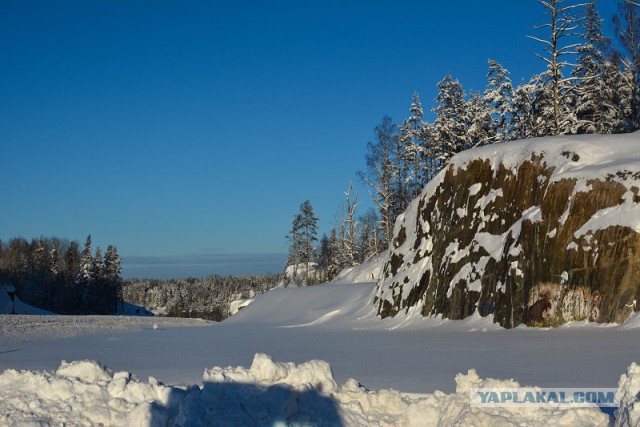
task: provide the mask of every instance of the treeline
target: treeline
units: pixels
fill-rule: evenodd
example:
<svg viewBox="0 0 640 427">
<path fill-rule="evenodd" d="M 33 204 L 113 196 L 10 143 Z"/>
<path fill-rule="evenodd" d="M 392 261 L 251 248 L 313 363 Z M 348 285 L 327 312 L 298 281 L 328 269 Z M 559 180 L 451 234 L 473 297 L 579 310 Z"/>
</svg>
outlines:
<svg viewBox="0 0 640 427">
<path fill-rule="evenodd" d="M 342 269 L 360 264 L 372 256 L 379 254 L 387 247 L 383 237 L 377 212 L 372 207 L 362 215 L 357 215 L 358 197 L 351 185 L 345 193 L 345 202 L 342 209 L 337 215 L 337 225 L 327 234 L 318 239 L 318 219 L 309 200 L 304 202 L 300 206 L 300 212 L 295 215 L 290 232 L 287 236 L 290 244 L 290 249 L 285 272 L 285 283 L 299 285 L 312 285 L 332 280 Z"/>
<path fill-rule="evenodd" d="M 91 236 L 89 236 L 82 251 L 78 242 L 54 237 L 42 237 L 33 239 L 29 242 L 21 237 L 13 238 L 6 242 L 0 241 L 0 282 L 15 286 L 16 294 L 22 301 L 39 308 L 61 314 L 114 314 L 121 299 L 120 257 L 115 246 L 109 245 L 104 255 L 99 247 L 93 253 L 91 245 Z"/>
<path fill-rule="evenodd" d="M 558 0 L 538 0 L 549 19 L 536 28 L 537 34 L 529 37 L 539 42 L 542 50 L 536 54 L 544 66 L 541 72 L 515 86 L 507 69 L 495 60 L 488 60 L 487 86 L 483 92 L 466 92 L 462 84 L 449 73 L 437 84 L 438 92 L 431 110 L 436 118 L 431 123 L 426 121 L 418 92 L 414 93 L 407 118 L 398 125 L 386 115 L 375 129 L 375 139 L 367 145 L 366 169 L 357 173 L 367 187 L 376 209 L 360 216 L 356 214 L 357 194 L 352 195 L 351 185 L 346 193 L 346 201 L 334 228 L 318 242 L 316 219 L 310 233 L 307 227 L 301 244 L 296 244 L 296 220 L 289 235 L 290 247 L 289 265 L 295 262 L 317 262 L 322 280 L 330 279 L 343 268 L 363 261 L 369 256 L 385 250 L 391 243 L 395 221 L 430 180 L 447 165 L 453 155 L 470 148 L 520 139 L 557 135 L 598 133 L 603 134 L 632 132 L 640 128 L 640 3 L 626 0 L 618 1 L 618 14 L 612 18 L 617 44 L 604 34 L 596 1 L 580 4 Z"/>
<path fill-rule="evenodd" d="M 214 275 L 201 279 L 189 278 L 178 280 L 162 280 L 136 279 L 125 281 L 123 287 L 123 297 L 125 302 L 143 306 L 149 310 L 172 317 L 202 318 L 216 321 L 220 321 L 229 316 L 229 305 L 233 300 L 253 298 L 263 293 L 279 284 L 282 279 L 282 275 L 264 275 L 230 276 L 226 277 Z"/>
</svg>

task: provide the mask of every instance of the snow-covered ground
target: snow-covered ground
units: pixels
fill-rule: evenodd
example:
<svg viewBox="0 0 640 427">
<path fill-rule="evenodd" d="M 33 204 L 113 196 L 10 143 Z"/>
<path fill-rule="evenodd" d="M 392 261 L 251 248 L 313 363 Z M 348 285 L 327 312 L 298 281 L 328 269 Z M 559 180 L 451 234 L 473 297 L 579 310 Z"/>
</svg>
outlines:
<svg viewBox="0 0 640 427">
<path fill-rule="evenodd" d="M 312 419 L 343 420 L 349 425 L 404 424 L 438 420 L 445 425 L 455 421 L 503 424 L 509 421 L 539 423 L 544 420 L 560 425 L 606 425 L 608 419 L 597 410 L 546 411 L 469 408 L 469 386 L 514 385 L 480 378 L 512 379 L 524 386 L 617 388 L 619 377 L 630 369 L 626 382 L 631 402 L 640 390 L 640 369 L 628 366 L 640 359 L 640 319 L 635 317 L 622 326 L 573 323 L 554 329 L 517 328 L 505 331 L 484 318 L 474 317 L 459 321 L 410 317 L 377 320 L 370 303 L 374 290 L 373 282 L 273 289 L 227 320 L 204 327 L 148 327 L 159 318 L 136 318 L 135 331 L 104 331 L 54 339 L 55 334 L 45 334 L 46 342 L 32 334 L 28 341 L 6 340 L 7 329 L 0 331 L 4 343 L 0 345 L 0 371 L 7 369 L 30 370 L 22 372 L 8 371 L 0 376 L 0 425 L 24 419 L 132 425 L 154 421 L 193 425 L 198 416 L 216 416 L 243 424 L 248 416 L 261 422 L 274 423 L 278 420 L 303 421 Z M 115 371 L 128 371 L 115 374 L 93 363 L 60 364 L 64 361 L 96 360 Z M 69 318 L 59 329 L 73 328 L 74 318 Z M 0 319 L 2 326 L 10 319 L 24 316 L 5 316 Z M 26 331 L 30 327 L 15 326 L 16 331 Z M 64 319 L 60 316 L 47 316 L 40 319 Z M 374 391 L 367 393 L 357 382 Z"/>
<path fill-rule="evenodd" d="M 210 321 L 198 319 L 134 316 L 71 316 L 53 315 L 49 316 L 35 315 L 0 315 L 0 346 L 13 345 L 33 341 L 37 342 L 81 335 L 101 333 L 110 333 L 130 331 L 136 331 L 194 326 L 203 326 L 210 325 Z"/>
</svg>

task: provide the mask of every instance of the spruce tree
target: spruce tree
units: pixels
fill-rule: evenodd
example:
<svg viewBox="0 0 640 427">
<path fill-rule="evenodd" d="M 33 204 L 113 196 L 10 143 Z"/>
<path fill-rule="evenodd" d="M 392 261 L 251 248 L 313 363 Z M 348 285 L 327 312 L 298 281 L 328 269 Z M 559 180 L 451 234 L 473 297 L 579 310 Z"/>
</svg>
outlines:
<svg viewBox="0 0 640 427">
<path fill-rule="evenodd" d="M 434 136 L 437 153 L 437 169 L 439 170 L 445 167 L 453 155 L 462 151 L 470 147 L 470 140 L 468 134 L 468 117 L 466 108 L 465 93 L 461 84 L 448 73 L 438 84 L 439 93 L 435 100 L 437 104 L 432 110 L 436 113 L 437 117 L 434 123 Z"/>
<path fill-rule="evenodd" d="M 640 128 L 640 110 L 639 106 L 640 102 L 640 6 L 637 1 L 619 0 L 618 6 L 619 14 L 613 17 L 613 21 L 617 37 L 626 54 L 618 56 L 625 73 L 628 77 L 627 82 L 628 87 L 625 92 L 629 94 L 625 102 L 629 107 L 625 113 L 626 131 L 633 131 Z"/>
<path fill-rule="evenodd" d="M 615 132 L 622 118 L 611 85 L 616 77 L 609 74 L 613 72 L 618 73 L 617 67 L 613 66 L 607 58 L 606 53 L 610 45 L 610 40 L 603 35 L 601 25 L 602 21 L 599 16 L 596 7 L 596 2 L 592 2 L 586 5 L 583 23 L 583 32 L 580 36 L 585 43 L 577 48 L 578 56 L 578 64 L 574 69 L 572 74 L 578 78 L 575 87 L 577 102 L 578 133 L 596 133 L 603 134 Z"/>
<path fill-rule="evenodd" d="M 496 133 L 494 142 L 503 142 L 511 140 L 511 127 L 513 123 L 514 109 L 514 89 L 508 71 L 500 64 L 496 61 L 489 59 L 489 71 L 487 75 L 488 81 L 488 85 L 483 96 L 483 100 L 491 107 L 490 112 L 494 122 L 493 127 Z"/>
<path fill-rule="evenodd" d="M 402 154 L 403 156 L 402 160 L 407 166 L 408 174 L 406 183 L 408 196 L 408 200 L 411 200 L 417 196 L 430 178 L 427 165 L 428 146 L 427 142 L 428 138 L 428 126 L 423 120 L 423 111 L 418 92 L 414 92 L 412 102 L 410 108 L 410 116 L 405 120 L 400 128 L 400 132 L 399 139 L 403 146 Z"/>
</svg>

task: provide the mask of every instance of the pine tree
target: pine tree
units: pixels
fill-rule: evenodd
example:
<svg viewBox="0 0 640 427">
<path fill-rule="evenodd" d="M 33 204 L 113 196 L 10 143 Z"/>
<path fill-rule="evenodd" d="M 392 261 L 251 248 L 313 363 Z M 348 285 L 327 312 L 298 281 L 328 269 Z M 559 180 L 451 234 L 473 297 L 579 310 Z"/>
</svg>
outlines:
<svg viewBox="0 0 640 427">
<path fill-rule="evenodd" d="M 496 123 L 492 115 L 491 107 L 487 101 L 477 93 L 472 93 L 466 105 L 466 110 L 468 114 L 469 120 L 467 135 L 469 139 L 469 143 L 471 147 L 477 147 L 491 144 L 497 140 L 497 132 Z"/>
<path fill-rule="evenodd" d="M 408 173 L 405 181 L 408 200 L 411 200 L 417 196 L 430 178 L 428 171 L 427 159 L 428 151 L 428 125 L 423 120 L 423 111 L 418 93 L 414 92 L 410 110 L 411 115 L 405 120 L 400 128 L 399 140 L 403 146 L 402 153 L 402 160 L 407 166 Z"/>
<path fill-rule="evenodd" d="M 536 90 L 536 76 L 528 83 L 521 83 L 515 90 L 513 101 L 513 110 L 512 121 L 510 126 L 511 130 L 511 139 L 526 139 L 535 137 L 535 131 L 534 102 Z"/>
<path fill-rule="evenodd" d="M 496 130 L 495 142 L 504 142 L 512 139 L 511 134 L 514 112 L 514 89 L 508 71 L 500 64 L 496 61 L 489 59 L 489 71 L 487 75 L 488 79 L 488 86 L 483 95 L 483 100 L 491 106 L 491 114 L 494 123 L 492 127 Z"/>
<path fill-rule="evenodd" d="M 640 128 L 640 110 L 639 106 L 640 100 L 640 6 L 637 1 L 624 0 L 620 0 L 618 4 L 619 14 L 613 17 L 613 21 L 617 37 L 622 47 L 626 52 L 626 55 L 619 55 L 619 59 L 623 66 L 625 73 L 628 77 L 627 81 L 628 87 L 626 91 L 629 95 L 625 102 L 629 107 L 625 118 L 627 131 L 633 131 Z"/>
<path fill-rule="evenodd" d="M 290 243 L 290 251 L 287 264 L 294 266 L 294 278 L 297 274 L 297 266 L 303 262 L 306 267 L 306 275 L 304 280 L 308 285 L 311 279 L 310 274 L 310 263 L 315 259 L 316 253 L 315 243 L 317 240 L 318 217 L 314 213 L 311 203 L 307 200 L 300 205 L 300 212 L 294 216 L 291 230 L 288 236 Z"/>
<path fill-rule="evenodd" d="M 468 118 L 466 109 L 465 94 L 461 84 L 448 73 L 443 80 L 438 83 L 439 92 L 436 99 L 437 106 L 432 109 L 437 115 L 434 125 L 434 140 L 438 155 L 436 162 L 438 171 L 448 164 L 449 160 L 453 155 L 470 147 L 470 141 L 468 135 Z"/>
<path fill-rule="evenodd" d="M 614 93 L 614 89 L 611 85 L 614 78 L 610 73 L 619 71 L 607 58 L 605 54 L 610 45 L 610 40 L 603 35 L 601 27 L 602 21 L 599 16 L 596 7 L 596 2 L 592 2 L 586 5 L 583 23 L 583 32 L 580 36 L 585 43 L 577 48 L 578 56 L 578 64 L 573 71 L 573 75 L 578 78 L 575 88 L 577 103 L 576 113 L 579 125 L 578 133 L 596 133 L 603 134 L 615 132 L 620 126 L 621 114 Z"/>
<path fill-rule="evenodd" d="M 105 276 L 108 281 L 114 283 L 118 282 L 122 279 L 120 277 L 121 271 L 121 264 L 122 262 L 118 254 L 117 249 L 114 245 L 109 245 L 105 254 L 104 262 L 104 266 Z"/>
<path fill-rule="evenodd" d="M 80 270 L 79 274 L 77 278 L 77 282 L 81 285 L 85 286 L 91 283 L 93 278 L 93 271 L 92 267 L 93 259 L 91 241 L 91 235 L 88 235 L 85 244 L 84 248 L 81 254 L 80 263 Z"/>
<path fill-rule="evenodd" d="M 122 280 L 120 276 L 121 272 L 121 264 L 122 262 L 118 254 L 117 249 L 114 245 L 109 245 L 105 254 L 104 261 L 105 280 L 108 284 L 108 289 L 112 302 L 112 306 L 110 310 L 117 313 L 117 306 L 120 301 L 122 301 Z"/>
</svg>

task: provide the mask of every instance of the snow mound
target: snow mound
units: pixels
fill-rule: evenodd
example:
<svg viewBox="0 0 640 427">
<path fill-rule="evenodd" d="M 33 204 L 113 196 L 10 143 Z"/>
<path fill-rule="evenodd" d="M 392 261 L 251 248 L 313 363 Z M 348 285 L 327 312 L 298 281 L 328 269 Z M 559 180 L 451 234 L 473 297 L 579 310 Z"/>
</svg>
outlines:
<svg viewBox="0 0 640 427">
<path fill-rule="evenodd" d="M 330 283 L 351 283 L 372 282 L 376 282 L 380 279 L 384 263 L 388 255 L 388 251 L 385 251 L 377 255 L 373 256 L 361 264 L 351 267 L 343 269 Z"/>
<path fill-rule="evenodd" d="M 254 301 L 254 298 L 251 298 L 247 299 L 238 299 L 231 302 L 230 301 L 228 313 L 230 317 L 231 316 L 235 314 L 242 309 L 250 304 Z"/>
<path fill-rule="evenodd" d="M 539 407 L 472 407 L 469 402 L 473 388 L 518 387 L 518 383 L 512 380 L 481 379 L 474 370 L 456 376 L 456 392 L 451 394 L 439 392 L 417 396 L 408 396 L 394 390 L 368 390 L 352 378 L 341 386 L 335 382 L 328 362 L 314 360 L 300 364 L 275 362 L 266 354 L 256 354 L 251 367 L 216 367 L 205 371 L 202 386 L 172 387 L 164 385 L 151 378 L 146 383 L 127 372 L 113 372 L 96 362 L 88 361 L 65 363 L 55 372 L 42 372 L 7 370 L 0 375 L 0 423 L 8 425 L 44 425 L 48 424 L 93 425 L 209 425 L 213 420 L 215 425 L 323 425 L 371 426 L 394 425 L 412 426 L 437 425 L 514 425 L 599 426 L 608 425 L 609 417 L 595 408 L 563 409 Z M 638 423 L 640 411 L 635 406 L 640 385 L 640 367 L 634 364 L 620 380 L 625 406 L 620 410 L 621 422 Z"/>
<path fill-rule="evenodd" d="M 22 314 L 53 315 L 54 313 L 28 305 L 21 301 L 15 294 L 15 287 L 8 285 L 0 285 L 0 314 Z"/>
</svg>

